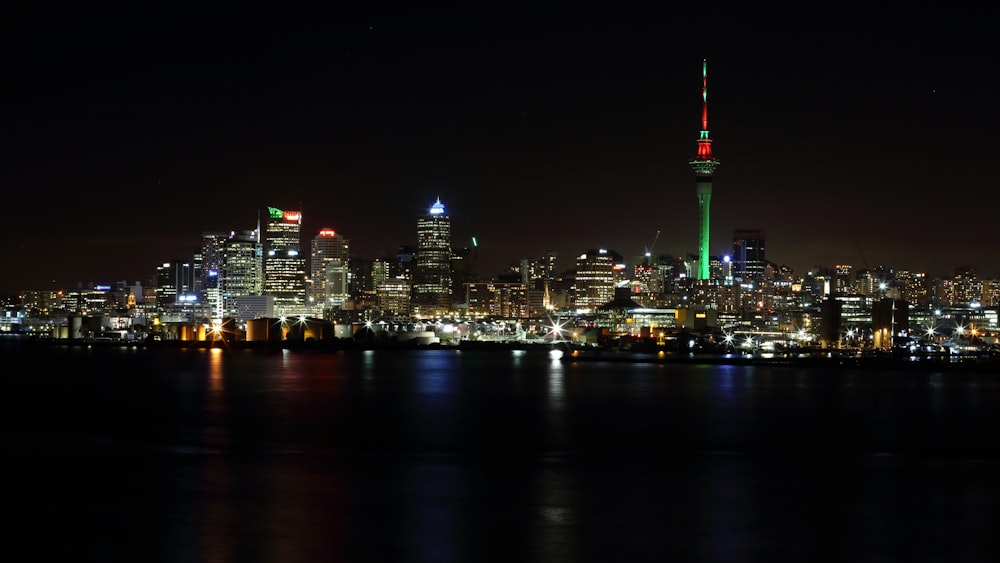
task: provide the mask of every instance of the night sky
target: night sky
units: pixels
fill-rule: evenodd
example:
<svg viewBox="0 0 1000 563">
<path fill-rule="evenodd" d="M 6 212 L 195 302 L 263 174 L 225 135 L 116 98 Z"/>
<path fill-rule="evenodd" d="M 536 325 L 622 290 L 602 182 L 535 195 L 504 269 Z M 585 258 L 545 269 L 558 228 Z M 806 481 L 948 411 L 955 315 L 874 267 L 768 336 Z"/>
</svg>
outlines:
<svg viewBox="0 0 1000 563">
<path fill-rule="evenodd" d="M 303 211 L 304 247 L 322 226 L 349 237 L 353 256 L 377 259 L 416 241 L 416 220 L 439 196 L 452 219 L 455 248 L 479 241 L 479 274 L 488 277 L 522 258 L 556 250 L 562 270 L 587 248 L 610 248 L 627 257 L 641 254 L 661 231 L 653 251 L 674 256 L 697 253 L 697 200 L 690 166 L 700 127 L 702 59 L 708 59 L 709 128 L 718 160 L 711 210 L 712 255 L 729 252 L 733 229 L 762 229 L 767 235 L 767 258 L 801 273 L 840 263 L 951 275 L 957 266 L 977 266 L 981 277 L 1000 277 L 997 236 L 999 96 L 992 12 L 957 7 L 806 6 L 732 11 L 721 3 L 694 3 L 687 8 L 628 2 L 603 5 L 580 3 L 427 8 L 364 14 L 310 9 L 157 4 L 15 9 L 3 18 L 3 192 L 9 204 L 0 231 L 7 244 L 0 292 L 73 287 L 79 282 L 146 281 L 161 262 L 190 257 L 202 231 L 251 229 L 266 206 Z"/>
</svg>

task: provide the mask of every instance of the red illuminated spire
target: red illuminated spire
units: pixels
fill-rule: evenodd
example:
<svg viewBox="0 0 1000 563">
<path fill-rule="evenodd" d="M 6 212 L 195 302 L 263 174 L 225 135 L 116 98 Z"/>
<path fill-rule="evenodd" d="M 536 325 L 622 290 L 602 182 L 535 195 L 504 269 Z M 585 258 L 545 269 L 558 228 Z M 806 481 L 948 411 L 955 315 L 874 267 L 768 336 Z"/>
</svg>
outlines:
<svg viewBox="0 0 1000 563">
<path fill-rule="evenodd" d="M 697 142 L 698 146 L 696 160 L 701 161 L 713 161 L 716 159 L 712 156 L 711 147 L 712 140 L 709 138 L 707 108 L 707 60 L 703 60 L 703 80 L 702 93 L 703 103 L 701 123 L 702 121 L 700 136 Z"/>
</svg>

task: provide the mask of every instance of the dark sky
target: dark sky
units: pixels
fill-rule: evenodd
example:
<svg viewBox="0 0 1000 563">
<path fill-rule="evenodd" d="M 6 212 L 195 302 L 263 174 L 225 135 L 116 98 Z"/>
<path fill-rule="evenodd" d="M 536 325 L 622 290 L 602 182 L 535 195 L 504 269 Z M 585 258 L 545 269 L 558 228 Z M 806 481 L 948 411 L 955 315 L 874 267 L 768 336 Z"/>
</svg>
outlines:
<svg viewBox="0 0 1000 563">
<path fill-rule="evenodd" d="M 455 247 L 479 239 L 480 274 L 492 275 L 509 263 L 554 249 L 564 270 L 587 248 L 608 247 L 627 257 L 640 254 L 661 230 L 655 252 L 678 255 L 697 252 L 697 201 L 690 167 L 698 136 L 702 58 L 709 63 L 709 126 L 719 161 L 712 202 L 712 254 L 727 253 L 734 228 L 764 229 L 768 259 L 803 273 L 818 265 L 888 266 L 942 276 L 963 265 L 975 266 L 983 277 L 1000 276 L 997 230 L 1000 111 L 992 12 L 954 6 L 912 7 L 878 4 L 727 9 L 723 3 L 694 3 L 688 8 L 629 2 L 442 7 L 361 14 L 326 9 L 152 4 L 19 9 L 3 19 L 3 192 L 9 204 L 0 228 L 7 250 L 0 291 L 71 287 L 80 282 L 146 281 L 158 263 L 190 255 L 203 230 L 251 229 L 265 206 L 303 210 L 305 243 L 323 226 L 348 236 L 354 256 L 376 258 L 415 241 L 415 220 L 439 196 L 452 217 Z"/>
</svg>

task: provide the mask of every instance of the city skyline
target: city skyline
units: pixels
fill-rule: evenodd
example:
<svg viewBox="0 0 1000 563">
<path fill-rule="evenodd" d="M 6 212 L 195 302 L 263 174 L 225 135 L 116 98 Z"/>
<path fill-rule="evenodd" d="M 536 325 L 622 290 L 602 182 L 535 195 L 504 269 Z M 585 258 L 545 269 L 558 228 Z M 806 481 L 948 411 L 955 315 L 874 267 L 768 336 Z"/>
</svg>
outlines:
<svg viewBox="0 0 1000 563">
<path fill-rule="evenodd" d="M 881 7 L 786 7 L 766 24 L 746 26 L 745 13 L 683 8 L 658 21 L 650 4 L 615 8 L 542 4 L 531 10 L 503 6 L 430 9 L 325 22 L 294 15 L 214 14 L 94 9 L 44 16 L 24 8 L 5 23 L 4 54 L 10 85 L 3 95 L 8 150 L 2 178 L 14 207 L 0 229 L 13 244 L 0 292 L 71 287 L 78 282 L 148 280 L 157 263 L 189 255 L 203 231 L 253 229 L 259 209 L 269 206 L 302 211 L 302 245 L 326 227 L 350 238 L 352 256 L 377 259 L 416 242 L 415 222 L 439 196 L 450 212 L 454 248 L 479 241 L 480 275 L 488 277 L 516 261 L 555 250 L 562 271 L 585 249 L 606 247 L 627 257 L 640 255 L 656 239 L 655 253 L 682 256 L 698 252 L 698 204 L 690 168 L 700 128 L 702 60 L 709 60 L 712 149 L 722 163 L 713 183 L 710 255 L 727 253 L 735 230 L 758 229 L 767 233 L 767 259 L 803 273 L 845 262 L 859 268 L 885 266 L 945 277 L 961 266 L 975 267 L 983 278 L 1000 276 L 992 215 L 1000 200 L 988 165 L 997 151 L 996 81 L 976 13 Z"/>
</svg>

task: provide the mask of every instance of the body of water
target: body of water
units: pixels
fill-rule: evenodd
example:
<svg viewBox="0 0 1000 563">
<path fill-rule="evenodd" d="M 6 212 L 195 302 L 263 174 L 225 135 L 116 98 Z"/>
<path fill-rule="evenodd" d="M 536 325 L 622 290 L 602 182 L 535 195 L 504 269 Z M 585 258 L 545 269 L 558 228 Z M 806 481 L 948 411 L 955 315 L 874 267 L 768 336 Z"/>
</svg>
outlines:
<svg viewBox="0 0 1000 563">
<path fill-rule="evenodd" d="M 17 560 L 158 561 L 610 562 L 673 561 L 996 561 L 1000 550 L 1000 374 L 926 371 L 559 361 L 540 351 L 379 350 L 327 352 L 36 346 L 10 346 L 2 352 L 2 436 L 8 553 L 27 553 Z"/>
</svg>

